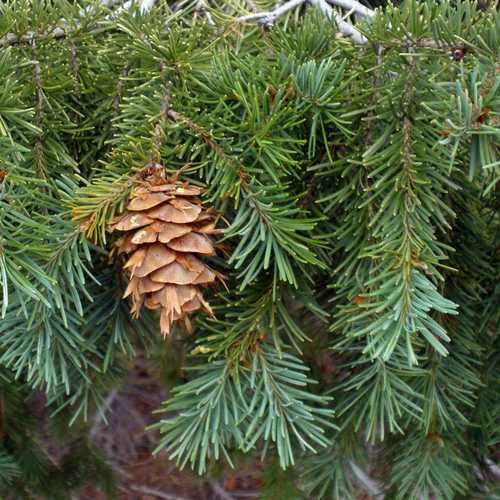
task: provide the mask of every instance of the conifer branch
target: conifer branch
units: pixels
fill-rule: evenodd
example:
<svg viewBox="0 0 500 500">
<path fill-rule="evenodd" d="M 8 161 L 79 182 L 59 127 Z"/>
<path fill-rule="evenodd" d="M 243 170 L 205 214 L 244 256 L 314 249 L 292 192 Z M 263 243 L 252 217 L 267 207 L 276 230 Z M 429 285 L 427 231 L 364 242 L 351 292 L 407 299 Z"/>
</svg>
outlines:
<svg viewBox="0 0 500 500">
<path fill-rule="evenodd" d="M 273 25 L 277 18 L 304 4 L 306 0 L 290 0 L 285 3 L 277 7 L 271 11 L 253 13 L 235 18 L 239 22 L 249 22 L 256 21 L 261 24 L 269 26 Z M 313 6 L 317 6 L 329 19 L 334 19 L 341 33 L 352 37 L 353 41 L 357 43 L 366 43 L 366 39 L 355 27 L 343 20 L 342 16 L 338 15 L 327 2 L 326 0 L 308 0 Z M 370 17 L 374 14 L 371 10 L 364 7 L 356 1 L 344 0 L 340 0 L 340 6 L 354 9 L 364 17 Z"/>
<path fill-rule="evenodd" d="M 70 36 L 68 39 L 68 45 L 70 49 L 71 61 L 71 65 L 75 81 L 79 81 L 80 75 L 80 71 L 79 67 L 77 49 L 76 45 L 74 41 Z"/>
<path fill-rule="evenodd" d="M 0 39 L 0 47 L 3 47 L 20 43 L 25 43 L 29 44 L 34 40 L 42 40 L 51 38 L 56 39 L 61 38 L 67 36 L 67 30 L 60 27 L 56 27 L 40 35 L 30 31 L 22 35 L 17 34 L 12 32 L 8 33 L 1 38 Z"/>
<path fill-rule="evenodd" d="M 125 81 L 130 71 L 130 65 L 126 65 L 123 69 L 118 80 L 115 90 L 113 98 L 113 108 L 115 116 L 118 116 L 119 113 L 123 90 L 125 83 Z"/>
<path fill-rule="evenodd" d="M 35 125 L 40 131 L 33 146 L 33 151 L 37 167 L 42 177 L 46 180 L 48 180 L 48 174 L 45 163 L 46 161 L 43 150 L 42 133 L 42 117 L 45 100 L 42 79 L 42 72 L 37 53 L 36 46 L 36 40 L 33 38 L 30 43 L 33 51 L 34 57 L 33 69 L 34 75 L 34 85 L 36 94 L 35 115 Z"/>
<path fill-rule="evenodd" d="M 72 208 L 73 218 L 80 226 L 83 231 L 91 241 L 105 243 L 106 241 L 106 235 L 107 225 L 115 214 L 121 204 L 125 203 L 129 196 L 135 180 L 128 175 L 115 176 L 107 176 L 103 178 L 97 179 L 92 183 L 77 190 L 75 198 L 72 202 Z"/>
<path fill-rule="evenodd" d="M 42 113 L 45 99 L 44 98 L 42 81 L 41 76 L 41 69 L 40 64 L 37 57 L 36 48 L 36 43 L 34 38 L 31 43 L 32 45 L 35 58 L 35 61 L 33 66 L 34 70 L 35 87 L 37 99 L 35 107 L 35 124 L 37 128 L 41 128 L 42 117 Z"/>
<path fill-rule="evenodd" d="M 407 3 L 365 13 L 355 0 L 299 1 L 275 22 L 281 26 L 266 37 L 259 28 L 218 30 L 209 29 L 195 1 L 169 3 L 143 16 L 138 7 L 115 12 L 62 0 L 31 16 L 26 10 L 1 6 L 6 28 L 18 31 L 20 47 L 0 51 L 0 315 L 0 393 L 18 375 L 25 387 L 46 390 L 49 406 L 75 420 L 105 409 L 139 342 L 169 355 L 172 342 L 157 341 L 155 312 L 132 319 L 122 290 L 126 287 L 114 252 L 106 253 L 106 230 L 114 216 L 124 210 L 145 163 L 159 160 L 169 174 L 189 164 L 188 180 L 207 186 L 205 199 L 229 222 L 220 245 L 228 253 L 205 257 L 211 266 L 224 268 L 228 286 L 209 297 L 215 316 L 197 315 L 192 337 L 182 336 L 183 348 L 193 349 L 181 382 L 162 406 L 160 445 L 179 463 L 205 472 L 209 461 L 225 457 L 230 464 L 234 451 L 260 452 L 285 468 L 304 458 L 308 464 L 271 479 L 293 485 L 284 495 L 294 499 L 296 483 L 308 498 L 348 498 L 387 491 L 394 497 L 474 497 L 477 491 L 490 494 L 488 480 L 500 429 L 498 358 L 499 349 L 498 220 L 499 139 L 498 12 L 469 2 Z M 215 23 L 229 22 L 243 12 L 262 20 L 274 9 L 258 14 L 252 1 L 227 3 L 206 1 Z M 0 477 L 22 484 L 24 467 L 8 449 L 0 450 Z M 334 21 L 338 18 L 359 28 L 370 43 L 363 48 L 342 40 Z M 371 440 L 386 464 L 379 491 L 363 472 L 370 474 Z M 69 25 L 61 47 L 47 27 L 67 16 Z M 36 166 L 37 142 L 46 160 L 44 173 Z M 176 203 L 184 216 L 190 204 Z M 69 220 L 68 205 L 81 228 Z M 312 316 L 332 321 L 323 327 Z M 322 355 L 330 347 L 334 348 L 326 363 Z M 297 472 L 305 470 L 304 480 L 295 481 Z M 0 413 L 9 411 L 2 396 Z"/>
<path fill-rule="evenodd" d="M 201 137 L 206 144 L 222 159 L 224 163 L 231 167 L 236 172 L 242 187 L 246 192 L 248 189 L 248 175 L 245 171 L 244 165 L 238 160 L 232 156 L 230 156 L 218 142 L 212 137 L 211 133 L 202 126 L 198 124 L 188 117 L 179 112 L 169 108 L 166 112 L 167 112 L 168 117 L 185 126 L 193 132 Z"/>
</svg>

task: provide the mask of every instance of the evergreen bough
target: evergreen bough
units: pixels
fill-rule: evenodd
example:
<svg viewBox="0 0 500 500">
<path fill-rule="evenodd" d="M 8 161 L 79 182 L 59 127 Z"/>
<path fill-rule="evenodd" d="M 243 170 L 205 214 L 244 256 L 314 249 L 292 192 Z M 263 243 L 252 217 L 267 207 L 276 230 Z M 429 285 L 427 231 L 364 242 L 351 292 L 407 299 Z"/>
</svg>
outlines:
<svg viewBox="0 0 500 500">
<path fill-rule="evenodd" d="M 277 460 L 282 468 L 296 467 L 298 475 L 278 472 L 264 481 L 264 498 L 276 498 L 280 479 L 290 498 L 356 498 L 358 491 L 384 492 L 387 498 L 495 498 L 494 476 L 500 441 L 500 293 L 498 188 L 500 127 L 499 59 L 500 19 L 495 6 L 463 2 L 408 2 L 361 16 L 352 39 L 348 34 L 352 13 L 343 20 L 327 1 L 298 2 L 277 17 L 274 2 L 257 2 L 262 17 L 251 10 L 253 2 L 159 2 L 151 9 L 84 2 L 12 0 L 0 5 L 0 280 L 2 291 L 0 306 L 1 420 L 0 485 L 8 494 L 14 487 L 55 498 L 38 487 L 43 469 L 20 456 L 19 447 L 31 424 L 18 398 L 33 389 L 43 390 L 53 411 L 67 416 L 72 426 L 101 410 L 108 391 L 121 380 L 137 349 L 170 357 L 175 344 L 162 341 L 155 312 L 143 312 L 139 320 L 130 317 L 120 259 L 107 257 L 114 238 L 107 231 L 110 221 L 126 207 L 137 174 L 152 162 L 164 164 L 167 172 L 204 189 L 204 202 L 218 210 L 226 254 L 209 260 L 229 280 L 209 297 L 215 316 L 198 315 L 191 336 L 177 326 L 176 357 L 185 358 L 186 375 L 160 410 L 158 450 L 204 474 L 213 460 L 232 462 L 237 450 Z"/>
</svg>

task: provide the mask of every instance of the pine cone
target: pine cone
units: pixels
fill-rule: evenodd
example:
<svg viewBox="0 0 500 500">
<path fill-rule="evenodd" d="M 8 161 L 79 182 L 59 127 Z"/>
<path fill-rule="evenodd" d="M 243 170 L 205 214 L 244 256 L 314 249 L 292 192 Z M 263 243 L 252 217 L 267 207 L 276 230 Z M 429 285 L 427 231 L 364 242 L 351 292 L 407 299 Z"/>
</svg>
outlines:
<svg viewBox="0 0 500 500">
<path fill-rule="evenodd" d="M 142 171 L 140 185 L 131 193 L 131 199 L 125 211 L 111 222 L 110 230 L 126 231 L 125 235 L 116 242 L 118 253 L 132 254 L 124 266 L 131 278 L 123 297 L 132 297 L 132 315 L 137 318 L 143 305 L 149 309 L 161 309 L 160 327 L 163 335 L 169 334 L 172 323 L 182 318 L 190 330 L 189 313 L 201 309 L 212 315 L 211 307 L 203 298 L 200 286 L 214 283 L 216 278 L 223 278 L 195 255 L 214 255 L 214 245 L 208 235 L 219 233 L 212 220 L 213 209 L 205 209 L 198 197 L 202 191 L 198 188 L 174 179 L 167 180 L 162 165 L 153 165 Z"/>
</svg>

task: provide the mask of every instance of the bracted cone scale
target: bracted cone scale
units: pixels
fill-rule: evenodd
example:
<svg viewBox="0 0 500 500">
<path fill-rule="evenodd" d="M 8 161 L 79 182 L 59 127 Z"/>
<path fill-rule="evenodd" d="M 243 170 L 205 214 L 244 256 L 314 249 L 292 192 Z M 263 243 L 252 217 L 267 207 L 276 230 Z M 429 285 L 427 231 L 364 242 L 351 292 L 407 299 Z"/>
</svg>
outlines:
<svg viewBox="0 0 500 500">
<path fill-rule="evenodd" d="M 214 245 L 209 235 L 220 233 L 212 221 L 213 210 L 204 208 L 199 198 L 201 189 L 173 179 L 166 179 L 164 166 L 154 165 L 146 168 L 141 174 L 141 181 L 132 193 L 126 210 L 111 222 L 110 230 L 124 232 L 123 236 L 116 242 L 117 252 L 129 255 L 124 267 L 129 276 L 129 283 L 124 295 L 132 300 L 132 314 L 137 318 L 143 305 L 147 308 L 160 310 L 160 324 L 162 335 L 169 335 L 173 321 L 182 319 L 190 329 L 189 314 L 202 308 L 211 315 L 211 308 L 202 296 L 202 287 L 214 283 L 217 278 L 222 279 L 221 275 L 207 265 L 203 260 L 203 255 L 214 255 Z"/>
</svg>

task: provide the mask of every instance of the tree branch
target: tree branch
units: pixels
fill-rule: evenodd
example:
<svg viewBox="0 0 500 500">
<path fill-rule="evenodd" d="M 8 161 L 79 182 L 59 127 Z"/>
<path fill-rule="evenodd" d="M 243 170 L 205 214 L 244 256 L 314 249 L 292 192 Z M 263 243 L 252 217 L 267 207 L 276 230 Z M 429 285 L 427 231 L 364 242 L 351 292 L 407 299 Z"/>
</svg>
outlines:
<svg viewBox="0 0 500 500">
<path fill-rule="evenodd" d="M 361 16 L 370 18 L 376 15 L 374 11 L 366 7 L 360 3 L 356 0 L 327 0 L 330 4 L 336 5 L 345 9 L 354 11 L 356 13 Z"/>
<path fill-rule="evenodd" d="M 89 435 L 91 439 L 95 438 L 99 429 L 99 427 L 104 420 L 105 423 L 106 419 L 105 414 L 111 407 L 118 394 L 118 389 L 113 389 L 108 395 L 105 400 L 102 406 L 101 411 L 97 412 L 94 418 L 94 422 L 90 430 Z"/>
<path fill-rule="evenodd" d="M 171 109 L 167 109 L 166 112 L 169 118 L 182 125 L 194 132 L 197 136 L 201 137 L 207 146 L 215 152 L 215 154 L 230 166 L 235 169 L 240 180 L 242 188 L 246 191 L 248 191 L 248 177 L 243 164 L 237 159 L 227 154 L 223 147 L 214 140 L 210 132 L 203 127 L 196 123 L 186 116 L 178 112 Z"/>
<path fill-rule="evenodd" d="M 57 26 L 40 34 L 30 31 L 26 32 L 23 36 L 13 32 L 8 33 L 0 38 L 0 48 L 20 43 L 32 43 L 34 40 L 39 41 L 50 38 L 56 39 L 65 37 L 72 32 L 76 31 L 69 26 L 63 27 Z M 141 12 L 149 10 L 153 7 L 157 0 L 139 0 Z M 101 0 L 101 5 L 110 8 L 122 2 L 124 0 Z M 92 14 L 92 9 L 87 8 L 82 10 L 82 14 Z M 96 23 L 96 25 L 91 27 L 90 31 L 99 28 L 99 23 Z M 128 2 L 130 8 L 131 3 Z M 60 23 L 64 23 L 63 19 Z M 77 29 L 81 26 L 77 25 Z"/>
<path fill-rule="evenodd" d="M 42 82 L 42 73 L 36 50 L 36 44 L 35 39 L 32 39 L 31 43 L 35 57 L 34 66 L 33 64 L 35 86 L 37 98 L 37 101 L 35 107 L 35 124 L 37 128 L 41 128 L 42 115 L 45 98 L 44 97 Z"/>
<path fill-rule="evenodd" d="M 209 25 L 213 26 L 216 24 L 215 23 L 209 10 L 208 11 L 208 6 L 206 0 L 198 0 L 196 7 L 196 10 L 204 14 L 206 18 Z"/>
<path fill-rule="evenodd" d="M 152 496 L 162 499 L 167 500 L 188 500 L 184 497 L 182 497 L 175 494 L 169 494 L 162 491 L 158 489 L 147 486 L 139 485 L 130 485 L 130 489 L 136 492 L 141 493 Z"/>
<path fill-rule="evenodd" d="M 235 500 L 233 496 L 222 487 L 216 480 L 210 478 L 209 483 L 210 485 L 219 498 L 223 500 Z"/>
<path fill-rule="evenodd" d="M 313 6 L 317 6 L 326 17 L 335 21 L 340 32 L 345 35 L 351 36 L 353 40 L 357 43 L 363 44 L 367 42 L 367 38 L 363 35 L 352 25 L 343 20 L 342 16 L 336 13 L 332 7 L 324 0 L 308 0 Z M 343 2 L 345 0 L 339 0 Z"/>
<path fill-rule="evenodd" d="M 130 70 L 130 65 L 126 65 L 123 69 L 120 76 L 114 93 L 113 100 L 113 109 L 116 117 L 119 113 L 120 109 L 121 98 L 122 99 L 123 88 L 125 84 L 125 80 L 127 77 Z"/>
<path fill-rule="evenodd" d="M 311 5 L 319 7 L 322 13 L 330 19 L 334 19 L 340 32 L 345 35 L 351 36 L 353 40 L 358 43 L 366 43 L 367 39 L 353 26 L 345 21 L 342 16 L 336 13 L 326 0 L 308 0 Z M 305 3 L 305 0 L 290 0 L 271 11 L 249 14 L 235 18 L 239 22 L 250 22 L 255 21 L 265 25 L 272 25 L 277 18 L 296 8 Z M 374 12 L 361 5 L 357 0 L 331 0 L 336 4 L 345 8 L 354 9 L 355 12 L 365 17 L 370 17 L 374 15 Z"/>
<path fill-rule="evenodd" d="M 127 0 L 121 7 L 116 10 L 116 12 L 120 13 L 121 12 L 130 9 L 134 4 L 135 3 L 139 6 L 140 12 L 143 13 L 147 12 L 153 8 L 156 2 L 156 0 L 137 0 L 137 3 L 132 0 Z"/>
<path fill-rule="evenodd" d="M 28 32 L 24 35 L 20 36 L 15 33 L 8 33 L 0 39 L 0 47 L 11 45 L 18 43 L 32 43 L 35 38 L 38 40 L 48 38 L 57 38 L 64 37 L 68 34 L 64 29 L 59 27 L 55 27 L 55 28 L 40 35 L 35 36 L 35 32 Z"/>
<path fill-rule="evenodd" d="M 156 0 L 141 0 L 139 1 L 140 5 L 140 8 L 141 12 L 146 12 L 152 9 L 154 6 L 156 2 Z"/>
<path fill-rule="evenodd" d="M 341 33 L 351 37 L 357 43 L 364 44 L 368 40 L 353 25 L 345 21 L 344 17 L 334 11 L 330 4 L 347 9 L 362 17 L 370 18 L 376 15 L 374 11 L 362 5 L 356 0 L 307 0 L 310 4 L 319 8 L 323 14 L 330 19 L 334 19 Z M 63 28 L 58 26 L 41 34 L 36 34 L 30 31 L 22 35 L 11 32 L 0 38 L 0 48 L 18 43 L 32 43 L 35 39 L 39 41 L 50 38 L 56 39 L 65 37 L 73 31 L 70 27 Z M 259 12 L 237 17 L 236 21 L 241 23 L 257 21 L 261 25 L 272 25 L 277 18 L 304 4 L 305 0 L 290 0 L 270 11 Z M 447 45 L 429 38 L 422 38 L 406 45 L 421 48 L 432 48 L 441 50 L 465 49 L 464 43 Z M 208 23 L 212 25 L 214 21 L 206 7 L 206 0 L 198 0 L 197 9 L 206 15 Z M 155 0 L 141 0 L 141 11 L 149 10 L 155 4 Z M 389 41 L 381 44 L 386 47 L 401 45 L 401 41 Z M 254 11 L 254 5 L 252 1 L 248 0 L 249 7 Z M 108 0 L 108 4 L 120 3 L 116 0 Z M 130 5 L 126 2 L 122 8 Z M 91 29 L 98 28 L 99 24 Z"/>
<path fill-rule="evenodd" d="M 290 0 L 278 7 L 277 7 L 271 11 L 264 12 L 251 14 L 243 16 L 241 16 L 235 19 L 239 22 L 248 22 L 257 21 L 260 23 L 267 25 L 272 25 L 277 18 L 285 14 L 289 11 L 303 4 L 307 0 Z"/>
<path fill-rule="evenodd" d="M 246 0 L 246 4 L 247 4 L 249 10 L 253 12 L 257 12 L 257 8 L 256 5 L 253 0 Z"/>
</svg>

